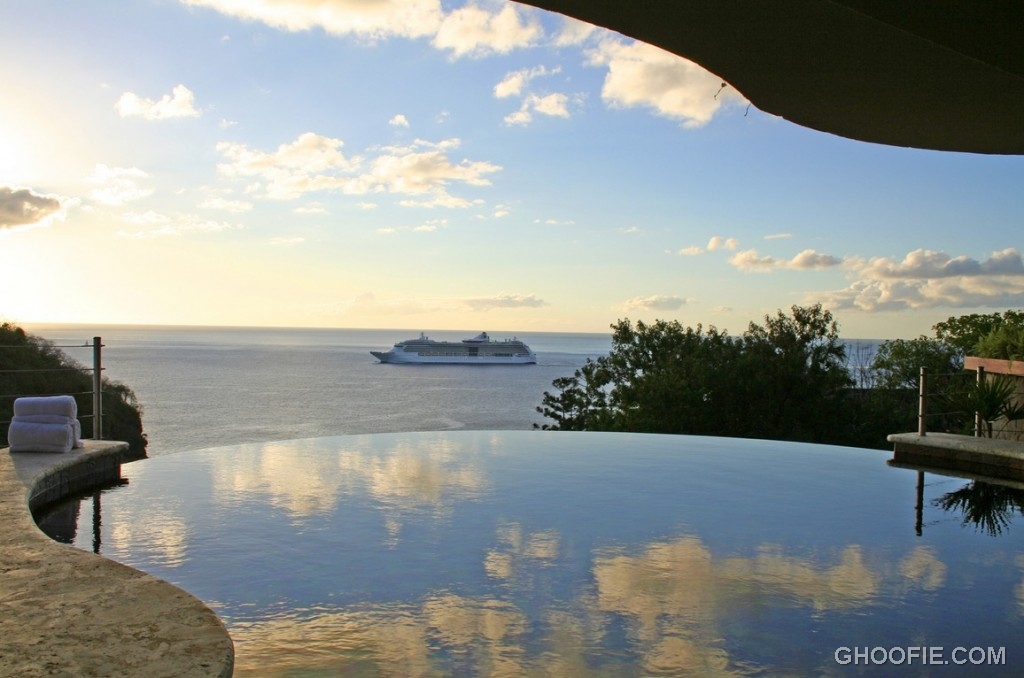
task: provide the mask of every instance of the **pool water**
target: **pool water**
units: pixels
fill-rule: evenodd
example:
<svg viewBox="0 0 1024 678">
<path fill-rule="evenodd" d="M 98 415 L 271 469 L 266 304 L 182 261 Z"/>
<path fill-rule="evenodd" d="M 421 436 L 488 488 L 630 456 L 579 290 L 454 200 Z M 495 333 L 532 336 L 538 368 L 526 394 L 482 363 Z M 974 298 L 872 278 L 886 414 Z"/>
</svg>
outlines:
<svg viewBox="0 0 1024 678">
<path fill-rule="evenodd" d="M 983 675 L 1021 673 L 1024 651 L 1018 649 L 1024 626 L 1024 527 L 1016 523 L 1024 491 L 889 466 L 884 452 L 802 444 L 683 436 L 519 431 L 458 431 L 333 437 L 236 446 L 163 456 L 124 466 L 128 483 L 85 503 L 65 506 L 43 521 L 55 536 L 178 584 L 208 603 L 224 621 L 235 643 L 237 676 L 660 675 L 848 675 L 852 673 Z M 946 666 L 927 665 L 906 649 L 923 647 Z"/>
</svg>

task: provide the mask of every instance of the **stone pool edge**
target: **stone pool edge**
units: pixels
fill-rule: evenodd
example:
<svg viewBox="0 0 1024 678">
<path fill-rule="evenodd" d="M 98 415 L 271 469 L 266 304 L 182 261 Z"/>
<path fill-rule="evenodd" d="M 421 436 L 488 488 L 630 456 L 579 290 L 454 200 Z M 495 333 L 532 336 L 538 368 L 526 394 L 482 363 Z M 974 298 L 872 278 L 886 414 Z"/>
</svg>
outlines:
<svg viewBox="0 0 1024 678">
<path fill-rule="evenodd" d="M 104 557 L 50 540 L 36 525 L 30 510 L 96 485 L 98 481 L 117 479 L 121 463 L 131 461 L 126 442 L 88 440 L 83 448 L 64 454 L 38 453 L 12 453 L 0 447 L 0 667 L 0 676 L 122 676 L 203 678 L 232 676 L 234 661 L 233 643 L 222 621 L 199 599 L 172 584 Z"/>
<path fill-rule="evenodd" d="M 892 461 L 898 464 L 919 465 L 1013 481 L 1024 481 L 1024 442 L 1009 440 L 984 438 L 944 433 L 901 433 L 887 436 L 887 440 L 893 444 L 894 455 Z"/>
</svg>

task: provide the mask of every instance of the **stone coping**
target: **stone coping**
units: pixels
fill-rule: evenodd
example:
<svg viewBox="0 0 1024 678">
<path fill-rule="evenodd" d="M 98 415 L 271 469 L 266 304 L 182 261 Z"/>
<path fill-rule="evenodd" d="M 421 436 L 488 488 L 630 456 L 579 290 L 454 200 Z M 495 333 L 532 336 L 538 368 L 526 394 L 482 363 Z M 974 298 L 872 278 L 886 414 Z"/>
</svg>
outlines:
<svg viewBox="0 0 1024 678">
<path fill-rule="evenodd" d="M 84 447 L 65 454 L 37 453 L 10 453 L 5 447 L 0 449 L 0 675 L 24 678 L 39 676 L 122 676 L 191 678 L 230 677 L 233 671 L 234 646 L 222 622 L 202 601 L 170 583 L 108 559 L 49 539 L 36 525 L 30 510 L 119 477 L 121 462 L 130 460 L 127 443 L 89 440 Z"/>
<path fill-rule="evenodd" d="M 923 436 L 917 433 L 890 434 L 886 439 L 894 445 L 893 461 L 899 464 L 920 465 L 1016 481 L 1024 481 L 1024 442 L 1010 440 L 984 438 L 944 433 L 928 433 Z"/>
</svg>

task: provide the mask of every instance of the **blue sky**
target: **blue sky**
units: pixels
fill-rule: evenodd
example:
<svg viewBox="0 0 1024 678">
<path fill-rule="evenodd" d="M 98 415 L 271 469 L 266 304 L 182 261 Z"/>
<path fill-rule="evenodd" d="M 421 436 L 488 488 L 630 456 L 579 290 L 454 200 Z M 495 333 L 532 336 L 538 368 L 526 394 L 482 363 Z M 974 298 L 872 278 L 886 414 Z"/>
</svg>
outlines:
<svg viewBox="0 0 1024 678">
<path fill-rule="evenodd" d="M 425 0 L 143 0 L 129 3 L 8 0 L 0 11 L 0 73 L 6 86 L 0 120 L 0 319 L 29 324 L 51 322 L 576 331 L 604 332 L 617 319 L 671 319 L 738 332 L 777 309 L 819 302 L 834 313 L 846 338 L 914 338 L 949 316 L 1024 307 L 1022 245 L 1024 158 L 887 148 L 800 128 L 748 104 L 742 94 L 692 63 L 619 35 L 503 0 L 468 2 Z"/>
</svg>

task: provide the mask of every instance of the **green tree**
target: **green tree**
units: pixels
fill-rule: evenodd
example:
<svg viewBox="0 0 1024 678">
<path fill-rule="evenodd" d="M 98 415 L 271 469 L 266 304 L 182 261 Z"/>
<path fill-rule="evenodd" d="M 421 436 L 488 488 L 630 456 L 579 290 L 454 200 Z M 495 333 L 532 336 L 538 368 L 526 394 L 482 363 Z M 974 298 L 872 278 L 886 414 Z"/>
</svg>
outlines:
<svg viewBox="0 0 1024 678">
<path fill-rule="evenodd" d="M 879 347 L 872 363 L 873 384 L 874 388 L 894 389 L 907 388 L 916 390 L 918 387 L 921 367 L 926 367 L 930 375 L 948 375 L 961 372 L 963 368 L 963 354 L 957 347 L 939 339 L 932 339 L 923 336 L 908 341 L 900 339 L 884 341 Z"/>
<path fill-rule="evenodd" d="M 982 314 L 973 314 L 951 317 L 933 326 L 937 339 L 956 348 L 965 355 L 971 354 L 982 338 L 1005 326 L 1020 328 L 1024 328 L 1024 311 L 1014 310 L 1008 310 L 1002 313 Z"/>
<path fill-rule="evenodd" d="M 845 352 L 832 314 L 816 305 L 766 317 L 763 325 L 752 323 L 742 337 L 732 337 L 724 330 L 684 327 L 676 321 L 639 322 L 634 326 L 627 318 L 613 325 L 611 353 L 589 362 L 572 377 L 554 380 L 555 393 L 545 392 L 538 412 L 555 421 L 541 428 L 560 430 L 603 430 L 765 438 L 844 443 L 848 441 L 842 422 L 845 395 L 852 381 L 845 363 Z"/>
<path fill-rule="evenodd" d="M 926 367 L 929 375 L 929 400 L 933 413 L 928 422 L 928 429 L 960 433 L 973 429 L 975 405 L 988 412 L 992 407 L 993 394 L 986 391 L 987 386 L 978 387 L 963 369 L 965 355 L 980 355 L 984 357 L 1006 357 L 1020 350 L 1020 339 L 1024 337 L 1024 311 L 1008 310 L 1002 313 L 964 315 L 951 317 L 934 325 L 935 338 L 920 337 L 913 340 L 892 340 L 881 343 L 872 364 L 873 387 L 867 397 L 871 407 L 882 417 L 888 417 L 894 430 L 916 430 L 917 394 L 921 367 Z"/>
<path fill-rule="evenodd" d="M 1024 324 L 1018 325 L 1003 323 L 1002 325 L 980 338 L 972 351 L 973 355 L 985 358 L 990 358 L 1013 361 L 1024 360 Z"/>
<path fill-rule="evenodd" d="M 92 415 L 92 374 L 49 342 L 27 333 L 20 327 L 5 322 L 0 324 L 0 421 L 9 422 L 13 415 L 13 404 L 15 397 L 23 395 L 38 395 L 62 393 L 75 394 L 80 415 Z M 142 423 L 142 409 L 133 391 L 126 385 L 103 378 L 103 438 L 128 442 L 132 451 L 140 456 L 144 455 L 147 442 Z M 6 444 L 6 424 L 0 432 L 1 443 Z M 89 423 L 82 428 L 87 437 L 92 429 Z"/>
</svg>

